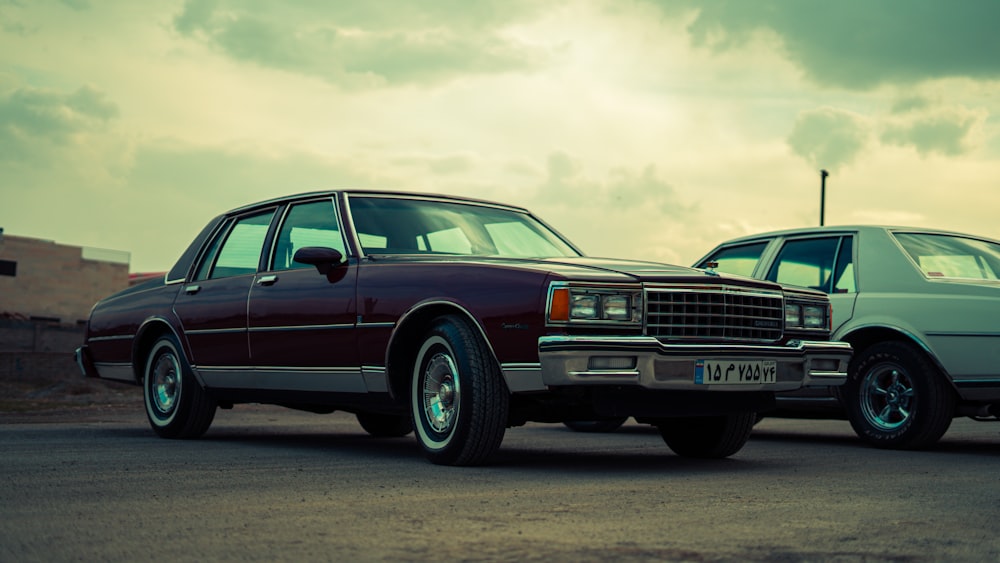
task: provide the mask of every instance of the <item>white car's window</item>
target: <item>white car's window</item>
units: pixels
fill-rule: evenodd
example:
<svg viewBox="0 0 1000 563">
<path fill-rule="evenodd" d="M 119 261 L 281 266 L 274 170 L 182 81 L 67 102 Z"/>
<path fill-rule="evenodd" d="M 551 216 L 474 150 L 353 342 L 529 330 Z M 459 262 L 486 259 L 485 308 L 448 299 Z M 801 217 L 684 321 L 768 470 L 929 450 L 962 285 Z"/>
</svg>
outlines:
<svg viewBox="0 0 1000 563">
<path fill-rule="evenodd" d="M 840 246 L 841 237 L 827 237 L 823 238 L 810 238 L 786 241 L 766 278 L 771 281 L 815 289 L 829 293 Z"/>
<path fill-rule="evenodd" d="M 704 268 L 710 262 L 716 262 L 715 269 L 722 272 L 750 277 L 754 270 L 764 250 L 768 244 L 768 240 L 763 242 L 728 247 L 721 249 L 712 256 L 697 266 Z"/>
<path fill-rule="evenodd" d="M 853 245 L 853 236 L 844 236 L 841 241 L 840 248 L 838 252 L 836 268 L 834 272 L 834 280 L 833 293 L 857 293 L 857 288 L 854 268 Z"/>
<path fill-rule="evenodd" d="M 894 233 L 895 237 L 924 274 L 930 278 L 953 278 L 964 279 L 997 280 L 1000 269 L 1000 245 L 987 241 L 951 235 L 918 233 Z"/>
</svg>

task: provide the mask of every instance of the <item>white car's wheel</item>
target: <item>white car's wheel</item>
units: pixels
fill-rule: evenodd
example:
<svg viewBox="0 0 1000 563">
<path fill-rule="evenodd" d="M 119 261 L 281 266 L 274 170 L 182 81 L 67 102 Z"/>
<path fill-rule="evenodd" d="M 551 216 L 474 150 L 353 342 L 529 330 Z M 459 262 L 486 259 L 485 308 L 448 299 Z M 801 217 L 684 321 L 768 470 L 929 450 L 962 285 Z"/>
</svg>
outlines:
<svg viewBox="0 0 1000 563">
<path fill-rule="evenodd" d="M 413 427 L 418 441 L 430 461 L 445 465 L 475 465 L 485 463 L 499 447 L 506 429 L 509 404 L 509 395 L 498 368 L 481 337 L 462 319 L 452 316 L 444 316 L 434 321 L 426 334 L 415 358 L 411 384 L 411 411 Z"/>
<path fill-rule="evenodd" d="M 910 344 L 893 341 L 880 343 L 863 350 L 851 363 L 849 377 L 843 395 L 849 419 L 858 436 L 877 447 L 903 449 L 916 449 L 926 447 L 938 441 L 947 430 L 954 416 L 955 400 L 954 393 L 934 364 L 923 354 Z"/>
</svg>

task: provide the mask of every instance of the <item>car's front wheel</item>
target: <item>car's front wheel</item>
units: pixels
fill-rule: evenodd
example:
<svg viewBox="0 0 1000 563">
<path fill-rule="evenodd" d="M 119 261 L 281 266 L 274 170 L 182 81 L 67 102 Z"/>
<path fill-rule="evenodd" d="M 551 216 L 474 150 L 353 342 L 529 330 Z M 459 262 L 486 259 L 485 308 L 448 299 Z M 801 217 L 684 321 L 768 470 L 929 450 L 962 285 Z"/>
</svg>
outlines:
<svg viewBox="0 0 1000 563">
<path fill-rule="evenodd" d="M 664 441 L 676 455 L 695 458 L 725 458 L 738 452 L 748 440 L 756 420 L 756 413 L 748 412 L 718 416 L 673 418 L 663 420 L 657 425 Z"/>
<path fill-rule="evenodd" d="M 434 321 L 425 336 L 415 358 L 411 382 L 411 407 L 412 423 L 418 441 L 430 462 L 443 465 L 476 465 L 484 463 L 496 452 L 502 442 L 508 419 L 509 395 L 498 368 L 482 338 L 461 317 L 443 316 Z"/>
<path fill-rule="evenodd" d="M 843 396 L 849 420 L 858 436 L 877 447 L 900 449 L 917 449 L 933 445 L 946 432 L 954 416 L 955 400 L 954 393 L 937 368 L 925 355 L 908 343 L 892 341 L 876 344 L 860 353 L 852 362 Z"/>
<path fill-rule="evenodd" d="M 197 438 L 207 431 L 215 416 L 217 405 L 216 401 L 206 393 L 195 379 L 176 339 L 171 335 L 164 335 L 155 341 L 147 357 L 143 377 L 144 400 L 147 417 L 153 430 L 160 436 L 166 438 Z"/>
</svg>

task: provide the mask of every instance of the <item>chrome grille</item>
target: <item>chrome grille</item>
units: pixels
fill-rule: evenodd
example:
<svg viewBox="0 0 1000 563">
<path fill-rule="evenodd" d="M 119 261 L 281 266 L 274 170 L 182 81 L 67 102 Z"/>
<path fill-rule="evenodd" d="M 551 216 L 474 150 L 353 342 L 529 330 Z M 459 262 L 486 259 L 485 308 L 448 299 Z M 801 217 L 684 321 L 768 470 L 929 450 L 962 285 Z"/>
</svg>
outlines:
<svg viewBox="0 0 1000 563">
<path fill-rule="evenodd" d="M 783 299 L 781 293 L 727 286 L 686 287 L 667 287 L 646 289 L 646 334 L 660 339 L 764 341 L 778 341 L 783 333 L 784 312 Z"/>
</svg>

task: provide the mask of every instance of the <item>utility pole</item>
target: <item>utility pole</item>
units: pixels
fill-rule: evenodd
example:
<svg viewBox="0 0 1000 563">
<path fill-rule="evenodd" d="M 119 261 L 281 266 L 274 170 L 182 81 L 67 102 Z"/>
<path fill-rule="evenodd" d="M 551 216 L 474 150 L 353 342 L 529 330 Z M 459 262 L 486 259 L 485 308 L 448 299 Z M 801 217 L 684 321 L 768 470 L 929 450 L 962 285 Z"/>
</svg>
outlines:
<svg viewBox="0 0 1000 563">
<path fill-rule="evenodd" d="M 821 180 L 821 191 L 820 214 L 820 220 L 819 225 L 824 227 L 825 205 L 825 191 L 826 179 L 830 174 L 824 169 L 820 170 Z"/>
</svg>

